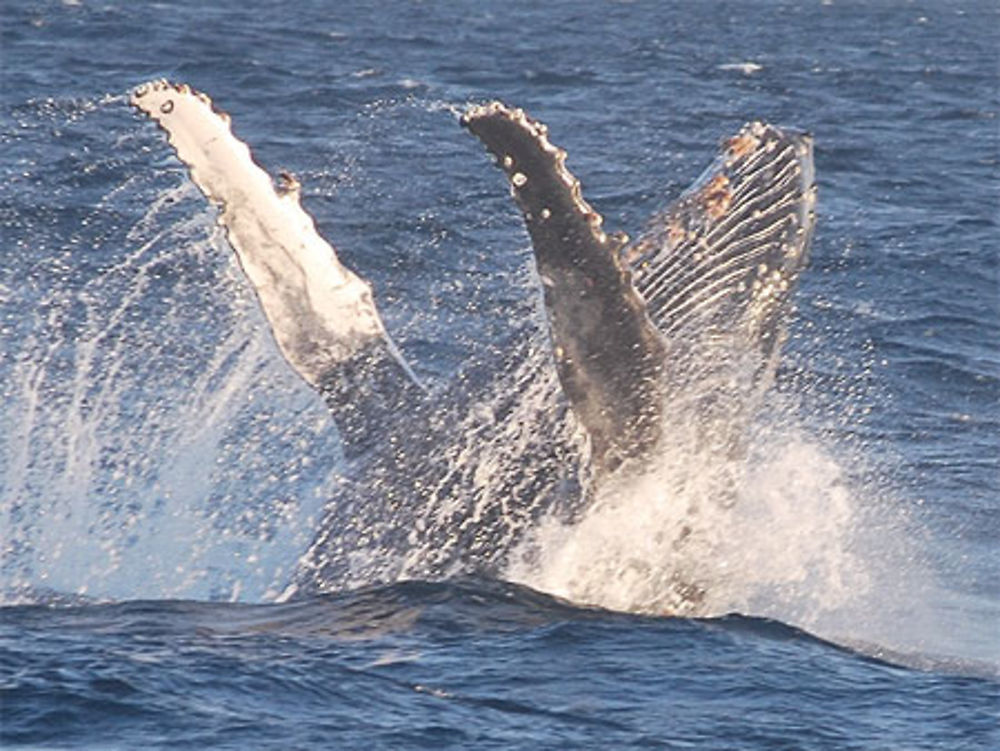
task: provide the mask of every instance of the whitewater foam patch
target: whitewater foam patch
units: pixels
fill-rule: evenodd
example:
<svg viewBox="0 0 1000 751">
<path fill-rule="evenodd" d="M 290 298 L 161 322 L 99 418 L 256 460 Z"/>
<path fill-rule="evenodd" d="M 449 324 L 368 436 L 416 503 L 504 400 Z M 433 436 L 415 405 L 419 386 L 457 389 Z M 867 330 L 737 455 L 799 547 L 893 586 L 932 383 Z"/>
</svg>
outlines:
<svg viewBox="0 0 1000 751">
<path fill-rule="evenodd" d="M 802 428 L 758 429 L 748 460 L 694 455 L 674 442 L 654 469 L 637 478 L 606 488 L 578 523 L 568 524 L 548 519 L 536 530 L 509 572 L 514 580 L 570 600 L 623 611 L 692 616 L 716 616 L 731 612 L 771 616 L 809 627 L 822 623 L 827 614 L 840 611 L 865 599 L 873 586 L 869 562 L 857 548 L 857 526 L 863 518 L 847 475 L 829 450 Z"/>
<path fill-rule="evenodd" d="M 512 555 L 508 575 L 513 581 L 579 603 L 628 612 L 690 617 L 717 617 L 733 612 L 777 619 L 873 655 L 937 655 L 954 631 L 985 633 L 988 628 L 954 621 L 956 596 L 940 582 L 924 549 L 929 543 L 924 527 L 887 483 L 888 461 L 878 446 L 837 444 L 821 426 L 839 418 L 813 416 L 814 430 L 805 427 L 791 395 L 771 394 L 767 400 L 768 419 L 755 426 L 745 460 L 693 453 L 678 432 L 663 450 L 659 463 L 646 474 L 606 488 L 577 522 L 545 519 Z M 979 648 L 967 651 L 968 657 L 995 663 L 995 650 L 982 635 Z"/>
</svg>

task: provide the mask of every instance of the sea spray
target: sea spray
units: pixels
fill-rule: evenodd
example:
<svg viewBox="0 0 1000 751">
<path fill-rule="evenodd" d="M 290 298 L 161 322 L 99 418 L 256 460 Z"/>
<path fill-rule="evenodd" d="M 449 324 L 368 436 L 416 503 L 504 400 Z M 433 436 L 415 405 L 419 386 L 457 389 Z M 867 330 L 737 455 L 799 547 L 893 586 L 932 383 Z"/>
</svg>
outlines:
<svg viewBox="0 0 1000 751">
<path fill-rule="evenodd" d="M 97 172 L 70 202 L 80 212 L 64 212 L 54 229 L 42 214 L 22 212 L 10 236 L 33 253 L 11 258 L 19 284 L 5 284 L 3 341 L 5 382 L 0 453 L 2 459 L 3 597 L 10 602 L 43 590 L 118 598 L 138 597 L 259 598 L 281 585 L 337 481 L 337 433 L 321 404 L 282 367 L 265 325 L 214 222 L 213 212 L 197 201 L 195 188 L 172 172 L 150 171 L 146 165 L 123 166 L 152 135 L 129 134 L 92 152 L 120 154 L 105 176 L 101 159 L 73 148 L 69 133 L 49 148 L 57 153 L 65 145 L 68 155 L 59 162 L 71 183 Z M 47 105 L 22 116 L 27 144 L 37 124 L 54 119 L 65 125 L 108 114 L 101 107 L 73 106 L 69 115 Z"/>
<path fill-rule="evenodd" d="M 776 614 L 778 610 L 796 610 L 795 622 L 812 621 L 825 609 L 835 609 L 865 593 L 869 584 L 865 564 L 851 551 L 851 533 L 856 517 L 841 469 L 819 444 L 802 435 L 788 438 L 752 460 L 744 470 L 724 463 L 709 465 L 688 455 L 688 462 L 665 462 L 630 482 L 608 488 L 578 524 L 567 526 L 550 520 L 532 535 L 531 545 L 539 551 L 537 567 L 516 569 L 511 572 L 515 580 L 572 600 L 626 611 L 707 616 L 733 612 Z M 717 491 L 729 483 L 731 473 L 743 475 L 734 499 L 722 500 Z"/>
<path fill-rule="evenodd" d="M 824 427 L 831 417 L 801 415 L 801 395 L 771 393 L 766 400 L 765 417 L 752 427 L 746 458 L 692 452 L 681 424 L 648 471 L 605 487 L 578 521 L 546 519 L 526 537 L 514 555 L 507 576 L 512 580 L 575 602 L 628 612 L 695 617 L 718 617 L 733 612 L 775 618 L 843 643 L 890 646 L 900 651 L 928 650 L 927 635 L 942 632 L 931 603 L 940 596 L 929 567 L 919 553 L 920 524 L 906 516 L 872 464 L 879 463 L 875 447 L 837 444 Z"/>
</svg>

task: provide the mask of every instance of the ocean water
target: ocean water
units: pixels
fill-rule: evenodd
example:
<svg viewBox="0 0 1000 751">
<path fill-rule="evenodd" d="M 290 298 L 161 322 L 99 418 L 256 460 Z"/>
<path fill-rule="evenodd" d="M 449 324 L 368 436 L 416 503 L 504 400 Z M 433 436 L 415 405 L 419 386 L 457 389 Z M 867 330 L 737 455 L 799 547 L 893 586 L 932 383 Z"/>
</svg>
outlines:
<svg viewBox="0 0 1000 751">
<path fill-rule="evenodd" d="M 86 748 L 493 748 L 987 749 L 1000 747 L 1000 179 L 1000 12 L 994 2 L 682 2 L 224 3 L 6 2 L 0 13 L 0 222 L 5 263 L 0 264 L 0 742 L 5 747 Z M 385 489 L 354 477 L 324 404 L 285 364 L 209 208 L 154 126 L 129 109 L 128 91 L 157 76 L 186 82 L 210 94 L 268 170 L 290 169 L 303 183 L 303 203 L 346 264 L 372 282 L 381 314 L 408 361 L 432 391 L 444 395 L 468 373 L 495 372 L 468 414 L 508 415 L 490 452 L 515 459 L 543 435 L 522 435 L 518 415 L 559 410 L 528 239 L 501 175 L 455 117 L 467 104 L 499 98 L 543 120 L 608 227 L 635 233 L 708 166 L 720 141 L 756 118 L 814 133 L 820 219 L 778 377 L 757 420 L 734 504 L 706 504 L 720 470 L 682 452 L 665 455 L 657 476 L 621 491 L 573 520 L 546 517 L 525 531 L 501 574 L 395 581 L 366 577 L 370 558 L 389 553 L 358 543 L 355 579 L 341 590 L 285 603 L 280 596 L 326 511 L 350 524 L 360 503 L 379 503 Z M 677 577 L 696 580 L 704 592 L 697 602 L 674 608 L 661 595 Z M 426 510 L 401 504 L 399 514 L 417 526 Z M 694 531 L 681 553 L 670 544 L 680 527 Z M 417 561 L 433 552 L 417 546 L 391 552 Z M 489 486 L 489 462 L 473 477 Z"/>
</svg>

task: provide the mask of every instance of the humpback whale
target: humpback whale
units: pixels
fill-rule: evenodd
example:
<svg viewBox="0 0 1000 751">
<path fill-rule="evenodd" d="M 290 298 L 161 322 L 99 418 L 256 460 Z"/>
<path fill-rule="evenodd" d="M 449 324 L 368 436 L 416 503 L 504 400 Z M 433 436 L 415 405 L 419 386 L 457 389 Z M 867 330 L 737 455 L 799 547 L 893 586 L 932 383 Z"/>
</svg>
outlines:
<svg viewBox="0 0 1000 751">
<path fill-rule="evenodd" d="M 516 390 L 498 416 L 480 420 L 469 407 L 473 379 L 463 379 L 446 400 L 432 397 L 421 385 L 385 330 L 370 284 L 342 264 L 301 205 L 297 180 L 284 173 L 275 183 L 231 130 L 230 120 L 204 93 L 159 79 L 134 89 L 130 103 L 160 126 L 192 180 L 211 203 L 285 359 L 326 402 L 341 434 L 347 464 L 344 497 L 335 499 L 291 581 L 288 594 L 336 588 L 375 580 L 501 570 L 513 543 L 545 513 L 578 514 L 603 481 L 639 471 L 656 459 L 658 445 L 682 415 L 701 426 L 692 439 L 731 455 L 741 450 L 749 417 L 772 379 L 785 333 L 792 292 L 806 261 L 816 213 L 811 136 L 755 121 L 724 142 L 716 160 L 692 186 L 651 221 L 637 240 L 603 231 L 603 218 L 584 200 L 579 182 L 566 168 L 566 152 L 549 142 L 547 128 L 521 111 L 496 102 L 468 107 L 459 122 L 484 144 L 506 176 L 530 238 L 546 314 L 555 379 L 530 368 L 511 375 L 519 385 L 556 383 L 567 408 L 534 409 L 518 403 Z M 416 561 L 406 555 L 415 538 L 433 541 Z M 408 506 L 426 509 L 417 522 L 404 512 Z M 359 550 L 371 553 L 365 560 L 363 578 L 359 574 Z M 489 472 L 475 456 L 489 449 Z"/>
</svg>

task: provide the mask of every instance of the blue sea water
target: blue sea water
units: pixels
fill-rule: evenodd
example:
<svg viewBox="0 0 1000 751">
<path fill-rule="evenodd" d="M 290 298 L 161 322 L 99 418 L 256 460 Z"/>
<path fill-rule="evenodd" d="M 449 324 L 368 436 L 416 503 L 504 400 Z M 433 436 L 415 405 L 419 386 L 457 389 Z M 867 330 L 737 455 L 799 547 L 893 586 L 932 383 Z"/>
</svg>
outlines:
<svg viewBox="0 0 1000 751">
<path fill-rule="evenodd" d="M 0 223 L 5 263 L 0 264 L 0 521 L 1 527 L 0 740 L 5 747 L 86 748 L 480 748 L 990 749 L 1000 747 L 1000 234 L 1000 12 L 994 2 L 664 2 L 240 3 L 6 2 L 0 14 Z M 345 263 L 371 281 L 388 328 L 428 387 L 444 393 L 468 362 L 489 363 L 526 347 L 544 371 L 546 341 L 528 240 L 501 176 L 454 117 L 468 103 L 500 98 L 545 121 L 607 227 L 632 233 L 697 177 L 724 138 L 753 118 L 804 128 L 815 134 L 820 219 L 778 380 L 761 418 L 738 503 L 709 515 L 638 489 L 571 527 L 545 523 L 531 534 L 539 554 L 497 580 L 465 575 L 441 581 L 365 582 L 363 560 L 354 587 L 299 601 L 277 601 L 323 512 L 352 480 L 326 408 L 284 363 L 213 216 L 156 129 L 127 106 L 129 89 L 155 76 L 187 82 L 211 95 L 264 166 L 293 171 L 303 182 L 303 202 Z M 658 608 L 654 592 L 681 567 L 707 586 L 704 602 L 681 617 Z M 660 538 L 680 518 L 703 534 L 680 560 Z M 528 388 L 518 398 L 545 406 L 550 395 Z"/>
</svg>

